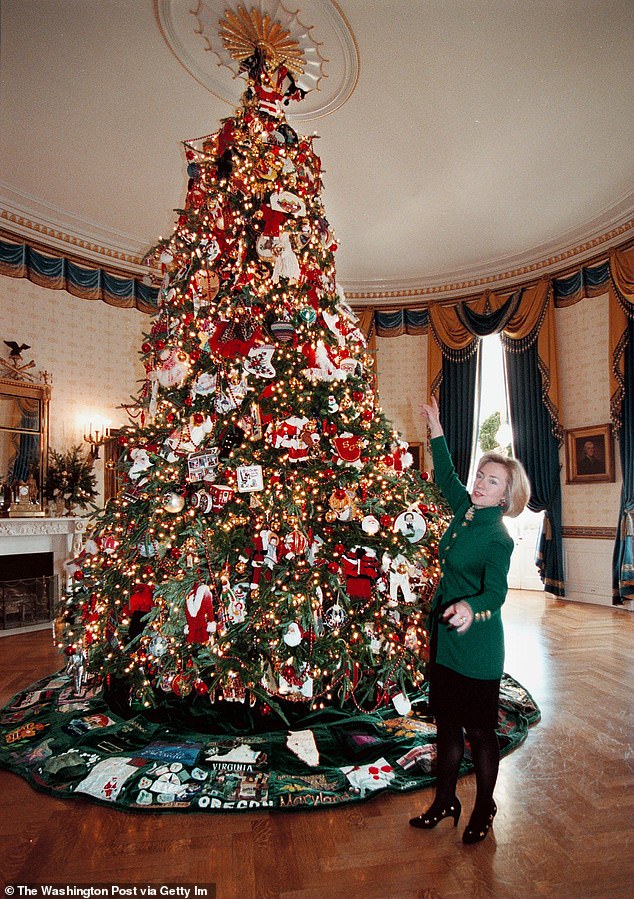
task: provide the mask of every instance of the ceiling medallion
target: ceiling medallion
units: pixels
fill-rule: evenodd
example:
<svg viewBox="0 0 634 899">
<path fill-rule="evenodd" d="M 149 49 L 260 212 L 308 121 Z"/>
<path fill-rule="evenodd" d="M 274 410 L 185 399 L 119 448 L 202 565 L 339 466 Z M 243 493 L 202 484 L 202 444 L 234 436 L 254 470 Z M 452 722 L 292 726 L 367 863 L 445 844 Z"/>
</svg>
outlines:
<svg viewBox="0 0 634 899">
<path fill-rule="evenodd" d="M 287 118 L 302 121 L 323 117 L 340 108 L 352 95 L 359 77 L 359 56 L 355 38 L 345 17 L 334 0 L 310 0 L 304 9 L 289 10 L 282 0 L 250 0 L 248 7 L 238 0 L 194 0 L 191 5 L 178 0 L 154 0 L 155 14 L 160 31 L 173 54 L 194 79 L 217 97 L 235 107 L 244 88 L 242 61 L 256 50 L 264 51 L 269 62 L 282 62 L 292 74 L 298 87 L 307 92 L 302 102 L 288 110 Z"/>
</svg>

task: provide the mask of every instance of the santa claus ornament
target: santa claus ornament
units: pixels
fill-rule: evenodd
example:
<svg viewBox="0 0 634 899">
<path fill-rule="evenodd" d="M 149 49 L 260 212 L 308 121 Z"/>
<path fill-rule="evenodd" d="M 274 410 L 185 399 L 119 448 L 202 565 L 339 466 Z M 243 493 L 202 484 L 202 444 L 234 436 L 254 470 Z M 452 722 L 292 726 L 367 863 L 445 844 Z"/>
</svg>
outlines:
<svg viewBox="0 0 634 899">
<path fill-rule="evenodd" d="M 216 629 L 211 587 L 205 584 L 197 585 L 188 593 L 185 604 L 186 623 L 185 632 L 188 642 L 202 644 L 209 642 Z"/>
<path fill-rule="evenodd" d="M 316 430 L 316 423 L 303 416 L 291 416 L 286 419 L 271 423 L 266 432 L 265 439 L 273 448 L 286 450 L 289 462 L 300 462 L 309 459 L 310 451 L 318 444 L 320 437 Z"/>
<path fill-rule="evenodd" d="M 173 347 L 165 347 L 158 355 L 157 365 L 153 373 L 153 376 L 161 386 L 166 388 L 179 387 L 184 383 L 189 374 L 189 356 L 183 350 Z"/>
<path fill-rule="evenodd" d="M 369 599 L 372 592 L 372 585 L 380 575 L 380 566 L 374 549 L 357 545 L 346 552 L 341 561 L 342 571 L 346 579 L 346 591 L 352 600 L 360 601 Z"/>
</svg>

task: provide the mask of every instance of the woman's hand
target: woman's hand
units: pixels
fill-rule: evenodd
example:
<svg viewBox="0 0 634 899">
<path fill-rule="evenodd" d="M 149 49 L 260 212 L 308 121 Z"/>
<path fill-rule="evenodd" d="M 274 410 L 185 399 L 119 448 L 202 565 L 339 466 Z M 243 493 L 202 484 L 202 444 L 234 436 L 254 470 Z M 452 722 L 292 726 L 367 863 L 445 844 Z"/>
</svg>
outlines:
<svg viewBox="0 0 634 899">
<path fill-rule="evenodd" d="M 473 622 L 474 614 L 469 604 L 464 601 L 459 601 L 448 606 L 443 612 L 442 621 L 453 629 L 458 633 L 463 633 L 467 631 Z"/>
<path fill-rule="evenodd" d="M 442 436 L 444 432 L 440 422 L 438 404 L 436 398 L 432 395 L 430 404 L 422 403 L 421 406 L 421 410 L 425 416 L 430 429 L 431 438 Z"/>
</svg>

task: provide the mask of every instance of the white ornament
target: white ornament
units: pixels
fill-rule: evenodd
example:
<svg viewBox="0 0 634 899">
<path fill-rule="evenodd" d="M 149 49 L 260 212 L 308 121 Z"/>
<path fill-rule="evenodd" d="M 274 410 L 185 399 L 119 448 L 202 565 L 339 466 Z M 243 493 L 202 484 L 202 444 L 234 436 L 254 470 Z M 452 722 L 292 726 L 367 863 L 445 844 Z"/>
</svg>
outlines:
<svg viewBox="0 0 634 899">
<path fill-rule="evenodd" d="M 188 355 L 181 350 L 171 347 L 167 347 L 160 352 L 159 356 L 158 365 L 153 375 L 163 387 L 168 387 L 181 386 L 187 378 L 189 374 Z"/>
<path fill-rule="evenodd" d="M 400 533 L 407 538 L 410 543 L 415 544 L 420 542 L 424 537 L 427 531 L 427 523 L 423 516 L 418 512 L 411 509 L 400 514 L 396 519 L 392 530 L 396 533 Z"/>
<path fill-rule="evenodd" d="M 299 625 L 295 622 L 289 624 L 287 631 L 283 638 L 284 642 L 289 646 L 294 647 L 300 644 L 302 640 L 302 633 Z"/>
<path fill-rule="evenodd" d="M 275 347 L 270 345 L 261 345 L 250 349 L 247 358 L 244 362 L 243 367 L 245 371 L 256 376 L 264 378 L 271 378 L 275 377 L 276 373 L 271 361 L 275 351 Z"/>
<path fill-rule="evenodd" d="M 130 452 L 130 458 L 132 459 L 133 463 L 128 472 L 129 477 L 133 480 L 137 480 L 141 474 L 150 468 L 153 464 L 150 459 L 147 451 L 140 447 L 135 447 Z"/>
<path fill-rule="evenodd" d="M 411 710 L 411 703 L 406 694 L 401 691 L 396 694 L 392 697 L 392 702 L 399 715 L 403 717 L 407 716 Z"/>
<path fill-rule="evenodd" d="M 194 399 L 198 395 L 208 395 L 215 393 L 217 384 L 217 376 L 208 372 L 201 373 L 192 386 L 191 390 L 191 394 Z"/>
<path fill-rule="evenodd" d="M 389 573 L 389 590 L 390 600 L 394 605 L 398 605 L 398 590 L 400 589 L 403 595 L 403 601 L 406 603 L 413 603 L 416 597 L 412 591 L 410 583 L 409 576 L 411 566 L 406 557 L 401 554 L 391 558 L 386 552 L 382 559 L 382 566 L 383 570 Z"/>
<path fill-rule="evenodd" d="M 176 514 L 184 508 L 185 502 L 185 498 L 181 495 L 173 491 L 169 491 L 163 495 L 162 502 L 163 508 L 168 512 L 172 514 Z"/>
<path fill-rule="evenodd" d="M 380 524 L 378 520 L 375 516 L 371 515 L 367 515 L 362 519 L 361 523 L 361 527 L 364 532 L 369 535 L 373 535 L 377 533 L 380 528 Z"/>
<path fill-rule="evenodd" d="M 336 603 L 325 612 L 324 619 L 327 626 L 333 629 L 339 628 L 345 623 L 347 616 L 345 610 L 340 605 Z"/>
</svg>

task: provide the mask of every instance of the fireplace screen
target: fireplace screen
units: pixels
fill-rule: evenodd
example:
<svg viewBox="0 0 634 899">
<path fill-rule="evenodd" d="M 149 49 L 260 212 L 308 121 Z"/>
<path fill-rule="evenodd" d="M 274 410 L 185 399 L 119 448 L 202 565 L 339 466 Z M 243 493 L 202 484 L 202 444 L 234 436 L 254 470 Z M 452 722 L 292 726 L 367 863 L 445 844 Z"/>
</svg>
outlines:
<svg viewBox="0 0 634 899">
<path fill-rule="evenodd" d="M 4 630 L 24 627 L 52 620 L 58 596 L 58 576 L 53 574 L 53 553 L 48 553 L 0 555 L 0 627 Z"/>
</svg>

